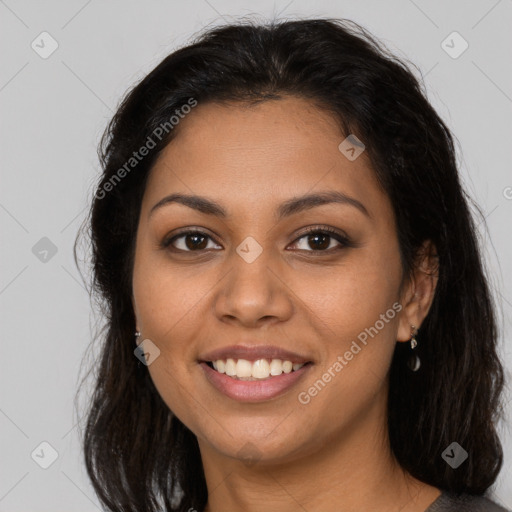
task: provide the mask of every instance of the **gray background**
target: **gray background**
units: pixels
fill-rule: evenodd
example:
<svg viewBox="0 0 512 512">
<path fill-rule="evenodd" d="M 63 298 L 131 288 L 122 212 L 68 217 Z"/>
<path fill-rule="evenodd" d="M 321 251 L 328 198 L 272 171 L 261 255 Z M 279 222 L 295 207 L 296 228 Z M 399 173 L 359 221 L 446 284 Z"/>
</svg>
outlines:
<svg viewBox="0 0 512 512">
<path fill-rule="evenodd" d="M 99 171 L 96 152 L 99 137 L 126 89 L 151 69 L 168 53 L 205 27 L 254 13 L 254 2 L 219 0 L 166 1 L 26 1 L 0 0 L 0 35 L 3 51 L 0 71 L 1 161 L 0 221 L 2 230 L 0 290 L 2 344 L 0 418 L 0 511 L 96 511 L 99 505 L 84 471 L 79 444 L 80 411 L 75 414 L 73 402 L 79 380 L 81 363 L 98 318 L 92 314 L 90 302 L 71 254 L 76 232 L 84 218 L 93 183 Z M 510 238 L 512 209 L 512 176 L 510 162 L 512 89 L 511 54 L 512 0 L 452 1 L 395 0 L 383 2 L 259 0 L 256 11 L 259 18 L 321 16 L 350 18 L 364 25 L 394 51 L 417 64 L 424 76 L 430 100 L 459 140 L 459 163 L 465 186 L 485 214 L 487 226 L 478 224 L 496 296 L 500 304 L 501 350 L 509 378 L 512 365 L 512 242 Z M 494 491 L 495 500 L 512 509 L 512 398 L 509 386 L 506 391 L 508 423 L 501 425 L 506 461 Z M 442 43 L 454 31 L 458 31 L 470 47 L 455 59 L 444 50 L 459 53 L 464 42 L 452 36 Z M 39 465 L 51 462 L 52 449 L 40 443 L 49 442 L 59 457 L 45 470 Z M 49 57 L 52 41 L 40 33 L 47 31 L 59 46 Z"/>
</svg>

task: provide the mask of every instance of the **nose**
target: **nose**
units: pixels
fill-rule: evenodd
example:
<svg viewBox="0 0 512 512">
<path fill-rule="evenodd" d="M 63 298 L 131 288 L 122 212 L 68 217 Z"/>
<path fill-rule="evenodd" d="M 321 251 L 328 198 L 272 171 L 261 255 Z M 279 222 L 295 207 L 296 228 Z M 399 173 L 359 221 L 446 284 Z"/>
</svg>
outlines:
<svg viewBox="0 0 512 512">
<path fill-rule="evenodd" d="M 269 250 L 263 250 L 259 257 L 249 263 L 234 251 L 230 259 L 230 270 L 221 282 L 221 287 L 215 299 L 215 313 L 222 322 L 237 323 L 246 327 L 253 327 L 285 321 L 292 316 L 294 308 L 291 298 L 292 293 L 284 281 L 275 262 L 271 261 Z"/>
</svg>

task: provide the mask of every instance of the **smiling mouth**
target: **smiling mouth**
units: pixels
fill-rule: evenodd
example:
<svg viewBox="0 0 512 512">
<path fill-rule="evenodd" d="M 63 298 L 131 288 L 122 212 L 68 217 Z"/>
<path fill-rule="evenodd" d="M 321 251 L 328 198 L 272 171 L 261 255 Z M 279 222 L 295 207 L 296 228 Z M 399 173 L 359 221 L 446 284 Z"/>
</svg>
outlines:
<svg viewBox="0 0 512 512">
<path fill-rule="evenodd" d="M 202 361 L 214 370 L 235 380 L 254 381 L 267 379 L 294 372 L 307 365 L 311 364 L 311 362 L 301 363 L 294 363 L 288 360 L 274 359 L 258 359 L 254 361 L 250 361 L 245 359 L 237 359 L 230 358 L 226 359 L 221 359 L 213 361 Z"/>
</svg>

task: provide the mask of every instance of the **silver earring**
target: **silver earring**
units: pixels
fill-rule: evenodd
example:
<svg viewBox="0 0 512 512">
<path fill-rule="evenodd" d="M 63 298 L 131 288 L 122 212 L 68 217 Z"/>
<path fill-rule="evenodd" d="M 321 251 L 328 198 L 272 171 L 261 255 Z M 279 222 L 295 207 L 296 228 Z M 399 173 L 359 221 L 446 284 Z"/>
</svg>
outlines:
<svg viewBox="0 0 512 512">
<path fill-rule="evenodd" d="M 137 347 L 136 351 L 137 350 L 140 344 L 139 343 L 139 337 L 141 336 L 141 332 L 139 331 L 137 331 L 133 334 L 135 334 L 135 342 Z M 140 360 L 138 360 L 137 364 L 137 368 L 140 368 L 141 364 Z"/>
<path fill-rule="evenodd" d="M 417 344 L 416 335 L 418 331 L 414 325 L 411 325 L 411 340 L 410 338 L 411 349 L 412 349 L 416 348 Z"/>
<path fill-rule="evenodd" d="M 136 347 L 139 348 L 142 342 L 140 340 L 141 332 L 139 331 L 137 331 L 133 334 L 135 334 L 135 339 Z"/>
<path fill-rule="evenodd" d="M 407 363 L 411 371 L 416 372 L 420 368 L 421 364 L 420 359 L 416 353 L 412 353 Z M 411 337 L 410 342 L 411 350 L 413 350 L 417 347 L 418 343 L 416 337 L 418 330 L 414 325 L 411 325 Z"/>
</svg>

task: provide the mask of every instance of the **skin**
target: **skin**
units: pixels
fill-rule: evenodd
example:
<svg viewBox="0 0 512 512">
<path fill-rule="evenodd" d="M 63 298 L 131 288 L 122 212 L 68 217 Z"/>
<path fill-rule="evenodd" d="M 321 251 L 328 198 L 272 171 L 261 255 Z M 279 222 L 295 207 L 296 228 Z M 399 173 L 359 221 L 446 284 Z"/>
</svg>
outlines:
<svg viewBox="0 0 512 512">
<path fill-rule="evenodd" d="M 395 343 L 411 340 L 411 325 L 420 327 L 433 299 L 437 279 L 428 271 L 434 263 L 428 250 L 420 257 L 417 271 L 400 286 L 403 276 L 393 210 L 387 195 L 380 188 L 365 152 L 351 162 L 337 148 L 344 138 L 333 118 L 303 98 L 285 97 L 250 107 L 240 104 L 200 104 L 178 125 L 176 138 L 164 149 L 151 172 L 143 198 L 137 236 L 133 276 L 133 305 L 141 340 L 150 339 L 162 352 L 147 368 L 165 403 L 198 438 L 209 494 L 207 512 L 260 512 L 269 510 L 318 512 L 371 510 L 412 512 L 425 510 L 440 494 L 440 490 L 412 478 L 398 465 L 389 448 L 386 409 L 389 370 Z M 279 346 L 306 355 L 315 363 L 302 381 L 279 397 L 259 403 L 240 403 L 221 394 L 207 381 L 197 359 L 207 351 L 247 341 Z M 365 329 L 373 325 L 397 301 L 403 307 L 306 406 L 298 402 L 298 393 L 311 387 Z M 362 202 L 370 216 L 349 205 L 333 203 L 314 207 L 277 222 L 274 212 L 282 202 L 307 193 L 337 190 Z M 229 214 L 224 220 L 175 202 L 148 213 L 166 195 L 177 192 L 205 196 L 221 204 Z M 331 237 L 316 243 L 303 234 L 304 227 L 330 227 L 343 232 L 358 246 L 345 247 Z M 164 239 L 186 227 L 199 229 L 208 235 L 199 251 L 183 236 L 166 249 L 159 246 Z M 248 264 L 235 250 L 250 235 L 263 247 L 260 257 Z M 251 464 L 244 459 L 250 452 L 256 457 Z M 325 247 L 341 249 L 325 253 Z"/>
</svg>

